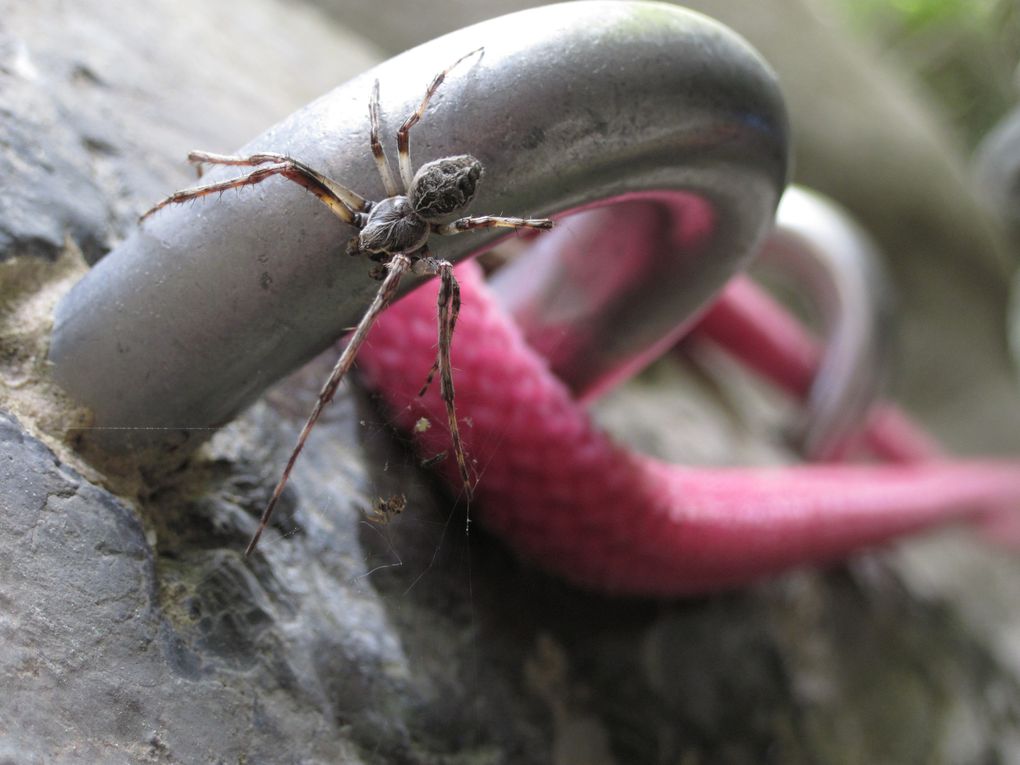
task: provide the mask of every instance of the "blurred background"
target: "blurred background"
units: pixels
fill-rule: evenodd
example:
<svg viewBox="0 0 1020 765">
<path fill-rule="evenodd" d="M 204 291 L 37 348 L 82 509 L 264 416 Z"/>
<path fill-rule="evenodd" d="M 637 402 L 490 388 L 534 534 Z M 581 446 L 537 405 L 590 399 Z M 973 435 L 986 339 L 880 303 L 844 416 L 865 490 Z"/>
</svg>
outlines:
<svg viewBox="0 0 1020 765">
<path fill-rule="evenodd" d="M 683 4 L 714 17 L 746 36 L 778 73 L 791 111 L 795 148 L 794 180 L 826 193 L 848 209 L 878 241 L 889 262 L 899 302 L 898 351 L 891 381 L 893 394 L 901 399 L 959 452 L 1016 452 L 1020 447 L 1020 396 L 1015 373 L 1020 314 L 1014 307 L 1010 321 L 1010 287 L 1020 255 L 1020 112 L 1013 112 L 1020 100 L 1020 0 L 694 0 Z M 379 4 L 369 0 L 313 0 L 320 8 L 389 55 L 465 24 L 541 3 L 518 0 L 439 0 L 423 14 L 408 2 Z M 1008 358 L 1011 333 L 1014 359 Z"/>
<path fill-rule="evenodd" d="M 292 418 L 261 403 L 224 431 L 178 485 L 136 495 L 133 509 L 78 476 L 19 431 L 2 445 L 25 464 L 0 483 L 0 629 L 0 762 L 205 761 L 843 763 L 1020 762 L 1020 560 L 958 535 L 910 542 L 827 571 L 802 571 L 735 593 L 693 601 L 644 603 L 597 598 L 533 571 L 483 533 L 443 536 L 450 503 L 388 438 L 365 438 L 373 410 L 356 388 L 335 402 L 302 462 L 294 519 L 300 528 L 254 568 L 239 558 L 253 508 L 257 508 L 322 378 L 317 370 L 285 392 Z M 688 4 L 743 33 L 777 72 L 789 106 L 795 142 L 795 180 L 825 193 L 846 208 L 880 243 L 899 297 L 901 325 L 891 393 L 957 452 L 1020 454 L 1020 387 L 1008 349 L 1010 288 L 1020 257 L 1020 129 L 1017 125 L 1020 0 L 693 0 Z M 0 256 L 53 261 L 74 247 L 94 261 L 136 226 L 138 212 L 195 177 L 183 157 L 193 148 L 229 152 L 312 99 L 395 53 L 452 29 L 534 4 L 509 0 L 222 0 L 151 0 L 143 4 L 87 0 L 0 0 Z M 774 431 L 754 431 L 722 409 L 703 376 L 689 374 L 684 389 L 668 388 L 649 414 L 658 431 L 685 432 L 688 445 L 739 460 L 739 438 L 775 450 Z M 365 505 L 398 492 L 408 493 L 409 511 L 385 534 L 362 523 Z M 677 417 L 662 408 L 699 393 Z M 29 388 L 19 377 L 9 402 Z"/>
<path fill-rule="evenodd" d="M 833 4 L 846 18 L 854 32 L 872 39 L 885 55 L 908 75 L 916 77 L 952 126 L 965 147 L 973 150 L 1003 117 L 1016 105 L 1020 79 L 1020 3 L 1012 0 L 838 0 Z"/>
</svg>

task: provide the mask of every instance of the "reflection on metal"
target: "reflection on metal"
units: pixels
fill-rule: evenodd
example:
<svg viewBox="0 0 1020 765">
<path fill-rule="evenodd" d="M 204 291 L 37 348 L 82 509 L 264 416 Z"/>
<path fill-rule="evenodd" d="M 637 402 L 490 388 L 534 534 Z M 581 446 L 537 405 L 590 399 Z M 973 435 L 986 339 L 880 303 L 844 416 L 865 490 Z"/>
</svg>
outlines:
<svg viewBox="0 0 1020 765">
<path fill-rule="evenodd" d="M 480 59 L 451 73 L 410 138 L 416 163 L 457 153 L 472 153 L 487 169 L 472 209 L 536 216 L 560 215 L 605 204 L 605 215 L 640 214 L 655 217 L 670 231 L 670 246 L 653 259 L 631 265 L 620 261 L 626 252 L 601 248 L 578 265 L 532 276 L 534 293 L 542 293 L 554 278 L 561 293 L 599 294 L 606 316 L 595 329 L 584 326 L 595 314 L 575 311 L 574 331 L 561 342 L 572 351 L 560 372 L 577 390 L 592 390 L 632 369 L 675 335 L 678 326 L 748 260 L 768 231 L 787 173 L 787 129 L 784 109 L 774 76 L 755 52 L 733 33 L 700 15 L 659 3 L 579 2 L 534 9 L 469 27 L 409 51 L 348 82 L 266 132 L 240 151 L 285 151 L 371 199 L 384 196 L 369 147 L 368 101 L 374 79 L 381 80 L 383 132 L 388 137 L 419 102 L 430 77 L 466 51 L 484 45 Z M 277 380 L 331 344 L 356 322 L 378 286 L 366 276 L 370 264 L 343 254 L 352 231 L 302 189 L 275 178 L 253 188 L 158 212 L 97 265 L 59 305 L 51 352 L 57 380 L 93 411 L 103 444 L 112 448 L 171 443 L 191 448 L 205 433 L 201 429 L 222 425 Z M 436 242 L 435 255 L 456 261 L 494 245 L 497 231 Z M 209 179 L 228 176 L 221 167 Z"/>
<path fill-rule="evenodd" d="M 988 134 L 975 152 L 974 177 L 978 193 L 992 212 L 1005 226 L 1011 241 L 1015 264 L 1020 256 L 1020 106 L 1001 120 Z M 1020 370 L 1020 270 L 1013 277 L 1008 323 L 1010 345 L 1015 369 Z"/>
<path fill-rule="evenodd" d="M 813 459 L 831 459 L 854 433 L 858 433 L 879 392 L 891 349 L 892 306 L 890 282 L 871 239 L 838 208 L 825 198 L 793 186 L 783 196 L 777 212 L 776 229 L 767 241 L 761 256 L 762 264 L 780 271 L 795 284 L 821 316 L 825 329 L 824 352 L 819 370 L 809 395 L 803 421 L 795 437 L 804 455 Z"/>
</svg>

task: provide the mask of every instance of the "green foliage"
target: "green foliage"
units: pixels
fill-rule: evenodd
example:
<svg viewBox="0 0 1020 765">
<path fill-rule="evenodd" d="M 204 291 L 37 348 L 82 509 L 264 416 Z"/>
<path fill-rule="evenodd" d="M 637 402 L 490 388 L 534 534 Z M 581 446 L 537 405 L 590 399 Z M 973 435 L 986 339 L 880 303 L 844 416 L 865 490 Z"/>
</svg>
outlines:
<svg viewBox="0 0 1020 765">
<path fill-rule="evenodd" d="M 1020 98 L 1017 69 L 1020 58 L 1020 0 L 839 0 L 854 24 L 868 36 L 878 40 L 879 44 L 929 86 L 966 141 L 974 145 Z"/>
</svg>

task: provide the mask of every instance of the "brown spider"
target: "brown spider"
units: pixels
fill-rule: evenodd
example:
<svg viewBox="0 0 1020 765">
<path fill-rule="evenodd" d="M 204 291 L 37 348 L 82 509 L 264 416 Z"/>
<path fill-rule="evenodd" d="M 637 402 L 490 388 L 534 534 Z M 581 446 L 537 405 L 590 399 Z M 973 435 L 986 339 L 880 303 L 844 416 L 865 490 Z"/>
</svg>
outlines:
<svg viewBox="0 0 1020 765">
<path fill-rule="evenodd" d="M 378 497 L 373 504 L 372 508 L 366 512 L 366 520 L 369 522 L 379 526 L 384 526 L 390 523 L 406 509 L 406 496 L 402 494 L 397 494 L 386 498 Z"/>
<path fill-rule="evenodd" d="M 190 162 L 261 167 L 235 179 L 184 189 L 168 196 L 141 216 L 142 220 L 167 205 L 260 182 L 277 174 L 307 189 L 343 221 L 359 230 L 346 249 L 351 256 L 363 254 L 379 264 L 369 274 L 383 281 L 328 378 L 288 460 L 244 555 L 251 555 L 267 525 L 310 432 L 352 364 L 375 320 L 395 297 L 401 277 L 410 269 L 419 274 L 438 275 L 441 281 L 438 297 L 438 354 L 419 394 L 423 396 L 437 371 L 448 418 L 452 444 L 468 501 L 473 491 L 455 411 L 450 348 L 460 305 L 460 291 L 450 262 L 430 256 L 426 243 L 431 234 L 452 235 L 475 229 L 492 227 L 550 229 L 554 221 L 495 216 L 463 217 L 447 223 L 442 222 L 471 203 L 484 169 L 479 161 L 468 155 L 448 157 L 426 163 L 414 174 L 409 149 L 409 130 L 421 119 L 430 100 L 448 74 L 457 65 L 482 49 L 466 54 L 433 78 L 420 105 L 404 122 L 397 132 L 398 159 L 402 188 L 396 183 L 379 138 L 379 81 L 375 82 L 369 105 L 371 148 L 388 197 L 374 203 L 291 157 L 274 153 L 260 153 L 247 156 L 229 156 L 197 151 L 189 153 Z"/>
</svg>

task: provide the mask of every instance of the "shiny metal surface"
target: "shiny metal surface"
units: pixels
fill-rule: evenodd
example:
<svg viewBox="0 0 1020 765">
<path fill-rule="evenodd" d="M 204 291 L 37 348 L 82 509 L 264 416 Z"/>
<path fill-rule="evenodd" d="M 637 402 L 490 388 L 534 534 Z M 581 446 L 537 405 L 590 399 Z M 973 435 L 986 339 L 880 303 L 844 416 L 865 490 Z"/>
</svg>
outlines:
<svg viewBox="0 0 1020 765">
<path fill-rule="evenodd" d="M 368 144 L 368 100 L 374 78 L 381 80 L 383 131 L 394 159 L 393 132 L 418 103 L 430 78 L 466 51 L 484 45 L 484 53 L 453 71 L 410 138 L 415 165 L 443 156 L 471 152 L 487 169 L 471 212 L 556 217 L 593 205 L 635 201 L 675 231 L 672 248 L 621 276 L 620 253 L 603 248 L 580 269 L 531 275 L 539 293 L 555 278 L 560 290 L 624 295 L 620 304 L 599 302 L 611 318 L 593 331 L 579 312 L 560 345 L 573 347 L 570 363 L 557 370 L 578 390 L 593 390 L 633 369 L 748 260 L 767 232 L 787 174 L 787 124 L 775 77 L 758 55 L 737 36 L 705 17 L 660 3 L 578 2 L 534 9 L 469 27 L 393 58 L 317 100 L 243 148 L 290 153 L 371 199 L 384 196 Z M 115 449 L 160 442 L 190 445 L 200 440 L 203 428 L 224 424 L 272 383 L 332 343 L 356 322 L 379 284 L 367 277 L 369 263 L 343 254 L 352 232 L 308 193 L 278 178 L 250 189 L 160 211 L 95 267 L 58 306 L 51 352 L 57 380 L 92 411 L 104 444 Z M 433 240 L 435 255 L 456 261 L 494 245 L 497 232 Z"/>
<path fill-rule="evenodd" d="M 824 460 L 836 457 L 852 435 L 859 432 L 881 388 L 891 352 L 892 306 L 891 284 L 873 242 L 848 215 L 827 198 L 793 186 L 784 193 L 777 212 L 776 227 L 763 248 L 761 262 L 766 267 L 779 271 L 805 296 L 821 316 L 824 326 L 824 354 L 808 399 L 801 426 L 794 436 L 804 456 Z"/>
<path fill-rule="evenodd" d="M 989 131 L 975 151 L 973 166 L 974 181 L 979 195 L 991 211 L 1008 226 L 1015 245 L 1020 243 L 1020 107 L 1016 107 Z"/>
<path fill-rule="evenodd" d="M 996 124 L 980 143 L 975 152 L 973 167 L 974 180 L 978 193 L 987 207 L 1005 227 L 1015 256 L 1020 255 L 1020 107 L 1016 107 Z M 1008 332 L 1014 368 L 1020 372 L 1020 269 L 1013 274 L 1008 321 Z"/>
</svg>

